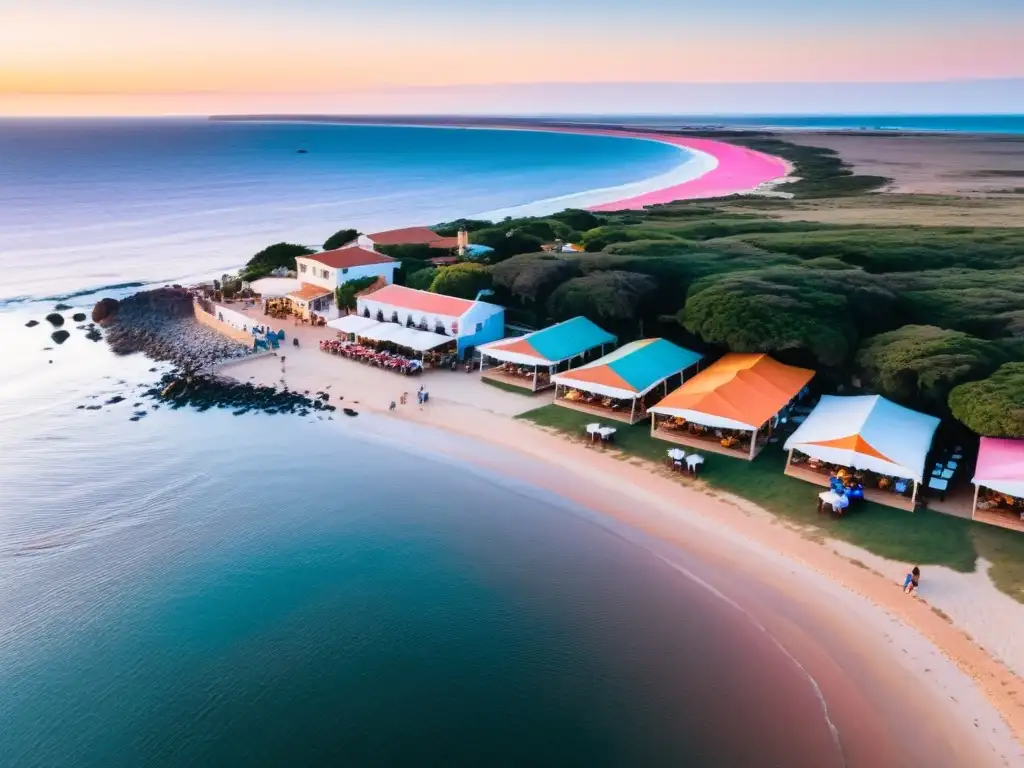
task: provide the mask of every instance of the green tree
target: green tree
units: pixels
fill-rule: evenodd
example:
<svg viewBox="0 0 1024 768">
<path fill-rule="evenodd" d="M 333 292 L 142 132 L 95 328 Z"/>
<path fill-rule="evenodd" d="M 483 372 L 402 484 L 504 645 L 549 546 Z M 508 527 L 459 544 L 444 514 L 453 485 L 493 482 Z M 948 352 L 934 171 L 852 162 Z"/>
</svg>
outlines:
<svg viewBox="0 0 1024 768">
<path fill-rule="evenodd" d="M 429 290 L 432 283 L 438 271 L 436 267 L 426 267 L 410 273 L 406 280 L 407 287 L 419 290 Z"/>
<path fill-rule="evenodd" d="M 545 301 L 549 295 L 563 283 L 571 278 L 580 276 L 579 257 L 564 254 L 542 253 L 517 255 L 490 268 L 495 287 L 503 289 L 512 297 L 523 304 L 530 305 Z"/>
<path fill-rule="evenodd" d="M 533 235 L 526 234 L 513 228 L 507 228 L 501 226 L 475 231 L 470 234 L 471 242 L 487 246 L 494 250 L 487 257 L 493 264 L 519 254 L 540 252 L 544 241 L 540 238 Z"/>
<path fill-rule="evenodd" d="M 657 283 L 649 276 L 624 271 L 610 270 L 573 278 L 560 285 L 551 295 L 548 301 L 548 310 L 553 318 L 560 321 L 579 315 L 584 315 L 596 323 L 612 328 L 621 328 L 631 326 L 643 317 L 643 308 L 657 290 Z"/>
<path fill-rule="evenodd" d="M 251 258 L 239 275 L 245 280 L 253 280 L 268 275 L 277 268 L 284 267 L 290 270 L 296 270 L 296 257 L 313 254 L 313 250 L 304 246 L 285 242 L 279 242 L 260 251 Z"/>
<path fill-rule="evenodd" d="M 446 267 L 439 268 L 430 286 L 431 292 L 469 299 L 474 299 L 480 290 L 490 288 L 492 281 L 487 267 L 477 263 L 465 262 Z"/>
<path fill-rule="evenodd" d="M 896 401 L 909 405 L 923 404 L 933 409 L 944 410 L 951 389 L 958 384 L 989 375 L 1008 359 L 1000 345 L 961 332 L 931 326 L 907 325 L 896 330 L 880 334 L 865 340 L 857 354 L 856 361 L 868 387 Z"/>
<path fill-rule="evenodd" d="M 346 282 L 335 289 L 335 300 L 336 306 L 340 309 L 354 309 L 357 304 L 356 298 L 358 294 L 375 283 L 379 279 L 375 276 L 369 276 L 358 278 Z"/>
<path fill-rule="evenodd" d="M 357 230 L 349 228 L 337 231 L 326 240 L 323 245 L 323 250 L 334 250 L 340 248 L 356 239 L 360 233 Z"/>
<path fill-rule="evenodd" d="M 567 209 L 548 217 L 567 224 L 573 230 L 579 232 L 583 232 L 600 226 L 604 222 L 599 216 L 585 210 L 577 209 Z"/>
<path fill-rule="evenodd" d="M 1011 438 L 1024 438 L 1024 363 L 1014 362 L 1003 365 L 990 378 L 958 385 L 951 391 L 948 402 L 953 415 L 970 429 L 983 436 Z"/>
</svg>

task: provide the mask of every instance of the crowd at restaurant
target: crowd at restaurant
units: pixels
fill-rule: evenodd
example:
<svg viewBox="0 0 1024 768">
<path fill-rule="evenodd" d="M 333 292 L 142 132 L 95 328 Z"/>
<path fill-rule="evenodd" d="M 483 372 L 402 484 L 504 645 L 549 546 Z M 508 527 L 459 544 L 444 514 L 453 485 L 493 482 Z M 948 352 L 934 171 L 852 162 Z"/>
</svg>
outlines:
<svg viewBox="0 0 1024 768">
<path fill-rule="evenodd" d="M 392 352 L 374 350 L 373 348 L 358 343 L 336 340 L 321 340 L 320 345 L 321 351 L 341 356 L 383 369 L 397 372 L 406 375 L 414 375 L 422 373 L 423 367 L 419 360 L 408 358 Z"/>
</svg>

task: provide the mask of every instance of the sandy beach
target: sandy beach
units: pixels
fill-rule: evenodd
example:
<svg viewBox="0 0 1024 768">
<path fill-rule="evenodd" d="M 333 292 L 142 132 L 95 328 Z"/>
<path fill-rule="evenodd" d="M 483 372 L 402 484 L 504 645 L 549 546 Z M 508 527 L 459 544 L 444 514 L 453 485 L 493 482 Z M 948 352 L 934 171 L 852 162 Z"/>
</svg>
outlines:
<svg viewBox="0 0 1024 768">
<path fill-rule="evenodd" d="M 335 405 L 353 407 L 362 417 L 345 420 L 344 426 L 433 455 L 459 460 L 547 490 L 597 513 L 606 524 L 650 543 L 651 553 L 683 578 L 694 578 L 727 600 L 775 639 L 820 689 L 829 718 L 835 723 L 848 765 L 1024 765 L 1024 680 L 1024 610 L 989 583 L 983 569 L 967 575 L 929 566 L 920 599 L 906 597 L 897 584 L 908 565 L 886 561 L 832 542 L 811 539 L 746 501 L 711 494 L 652 465 L 629 461 L 510 417 L 548 403 L 550 396 L 525 397 L 483 384 L 475 374 L 434 372 L 410 379 L 319 352 L 317 339 L 334 335 L 320 329 L 286 327 L 303 346 L 282 348 L 280 357 L 270 355 L 226 364 L 221 372 L 242 381 L 330 392 Z M 424 385 L 430 392 L 429 404 L 421 410 L 414 399 L 389 413 L 388 404 Z"/>
</svg>

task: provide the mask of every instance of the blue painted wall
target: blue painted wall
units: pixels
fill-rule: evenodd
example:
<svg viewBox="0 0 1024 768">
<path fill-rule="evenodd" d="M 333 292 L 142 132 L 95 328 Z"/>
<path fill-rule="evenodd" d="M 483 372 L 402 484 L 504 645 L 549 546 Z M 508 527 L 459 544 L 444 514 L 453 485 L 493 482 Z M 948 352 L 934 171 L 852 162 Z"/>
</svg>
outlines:
<svg viewBox="0 0 1024 768">
<path fill-rule="evenodd" d="M 458 354 L 461 360 L 465 355 L 465 350 L 469 347 L 475 347 L 488 342 L 495 341 L 504 337 L 504 310 L 490 315 L 483 320 L 481 330 L 472 333 L 458 338 Z"/>
</svg>

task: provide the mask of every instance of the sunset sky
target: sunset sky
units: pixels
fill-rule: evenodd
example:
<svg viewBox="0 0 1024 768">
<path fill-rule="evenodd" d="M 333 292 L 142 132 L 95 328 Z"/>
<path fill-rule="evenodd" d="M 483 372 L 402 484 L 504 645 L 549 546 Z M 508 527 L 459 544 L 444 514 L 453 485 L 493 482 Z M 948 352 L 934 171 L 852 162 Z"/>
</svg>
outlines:
<svg viewBox="0 0 1024 768">
<path fill-rule="evenodd" d="M 125 113 L 332 109 L 391 111 L 416 108 L 425 93 L 444 94 L 445 108 L 472 110 L 479 89 L 459 87 L 493 85 L 509 95 L 509 109 L 543 108 L 554 92 L 530 85 L 584 84 L 591 99 L 602 88 L 626 83 L 789 84 L 788 99 L 779 111 L 822 108 L 800 83 L 867 83 L 884 84 L 1024 77 L 1024 0 L 733 0 L 727 4 L 716 0 L 521 0 L 500 4 L 478 0 L 178 0 L 174 4 L 129 0 L 0 0 L 0 113 Z M 619 111 L 644 108 L 618 87 Z M 563 90 L 549 108 L 573 111 Z M 730 86 L 741 112 L 743 90 Z"/>
</svg>

